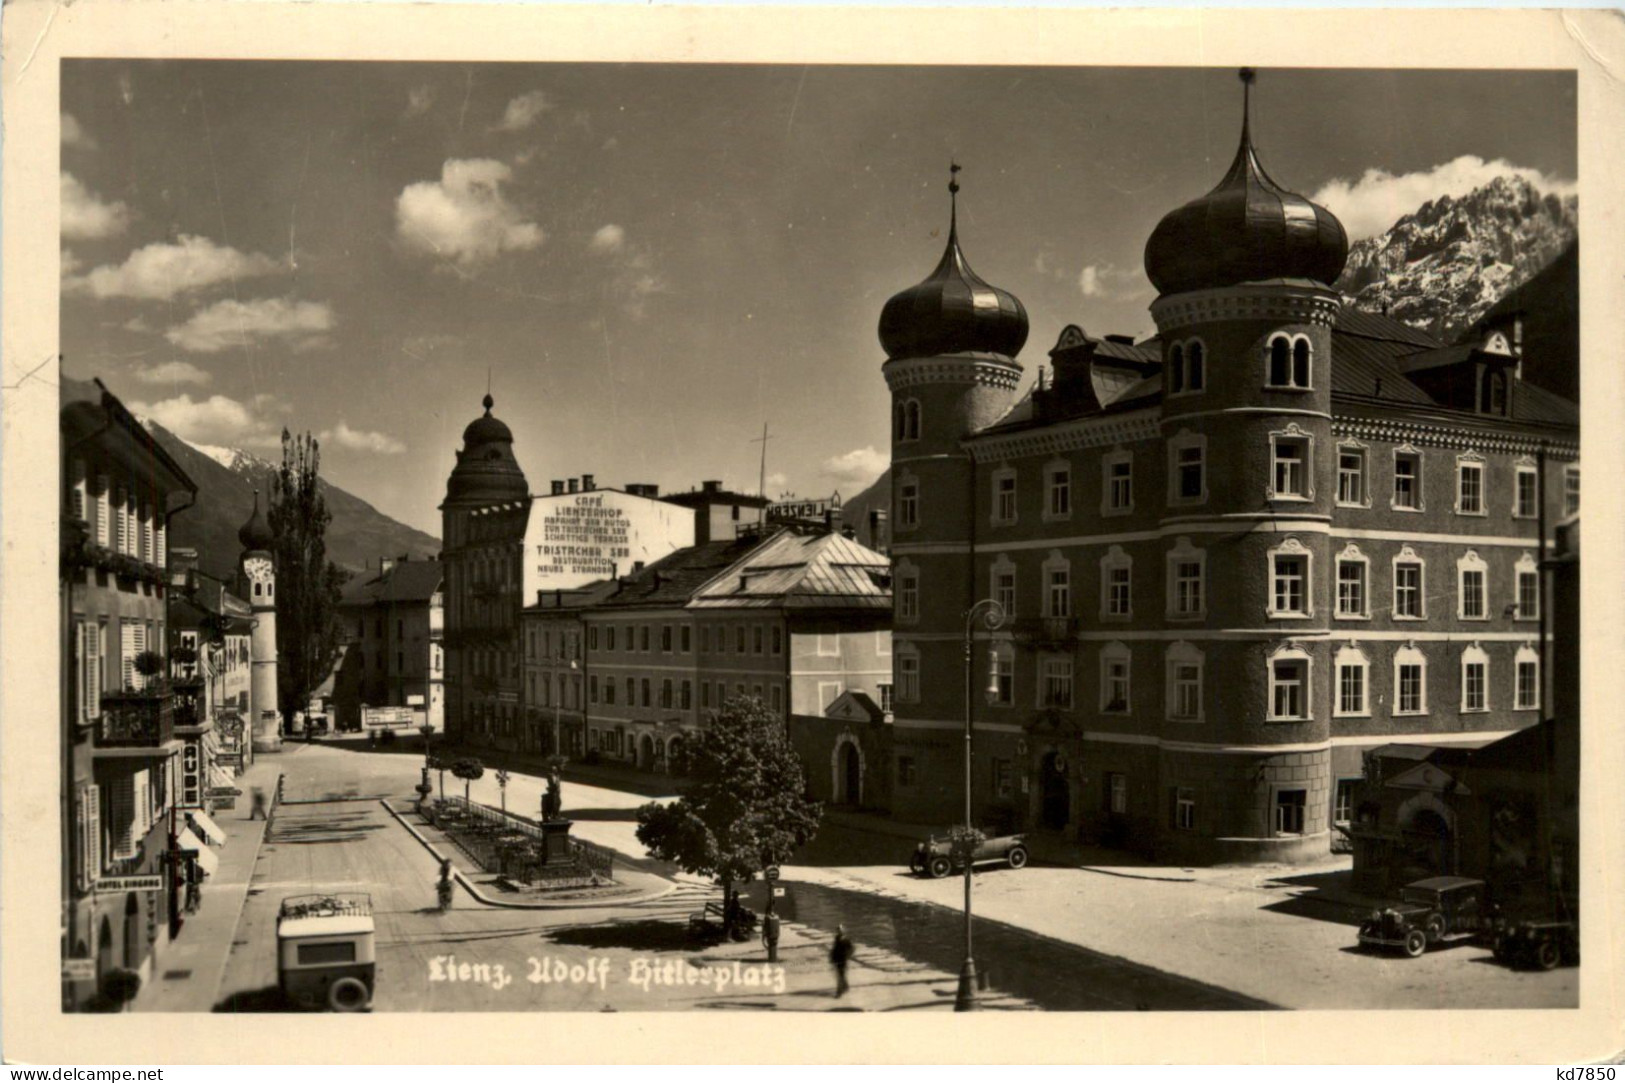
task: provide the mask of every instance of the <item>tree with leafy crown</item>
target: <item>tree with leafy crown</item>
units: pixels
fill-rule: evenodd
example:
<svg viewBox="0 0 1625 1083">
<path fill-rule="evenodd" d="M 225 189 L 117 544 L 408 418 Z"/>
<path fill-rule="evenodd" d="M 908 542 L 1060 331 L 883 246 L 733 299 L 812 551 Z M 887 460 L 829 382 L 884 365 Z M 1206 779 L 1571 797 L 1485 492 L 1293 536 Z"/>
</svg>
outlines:
<svg viewBox="0 0 1625 1083">
<path fill-rule="evenodd" d="M 672 803 L 648 803 L 638 810 L 637 838 L 655 858 L 672 862 L 691 874 L 710 877 L 724 889 L 724 932 L 733 935 L 739 918 L 738 890 L 766 866 L 786 858 L 816 835 L 822 806 L 807 796 L 806 776 L 781 719 L 755 697 L 729 699 L 698 736 L 681 741 L 673 767 L 685 775 L 682 796 Z"/>
<path fill-rule="evenodd" d="M 295 438 L 285 428 L 282 433 L 282 466 L 273 478 L 267 519 L 273 535 L 276 586 L 278 699 L 286 728 L 290 728 L 295 712 L 304 710 L 311 692 L 327 678 L 338 657 L 342 637 L 337 610 L 346 574 L 327 558 L 324 535 L 331 520 L 319 480 L 320 455 L 318 441 L 307 432 Z"/>
</svg>

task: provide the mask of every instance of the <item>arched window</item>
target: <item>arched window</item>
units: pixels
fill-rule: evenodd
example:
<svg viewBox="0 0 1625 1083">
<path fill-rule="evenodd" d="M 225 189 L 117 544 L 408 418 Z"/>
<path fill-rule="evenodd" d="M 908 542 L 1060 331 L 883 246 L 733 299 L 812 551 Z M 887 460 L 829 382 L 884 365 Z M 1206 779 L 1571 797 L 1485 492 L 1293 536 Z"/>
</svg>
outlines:
<svg viewBox="0 0 1625 1083">
<path fill-rule="evenodd" d="M 1185 389 L 1185 356 L 1183 344 L 1175 344 L 1171 349 L 1169 359 L 1169 390 L 1171 394 L 1181 394 Z"/>
<path fill-rule="evenodd" d="M 1165 700 L 1167 718 L 1172 721 L 1187 722 L 1199 722 L 1203 720 L 1203 672 L 1204 656 L 1201 650 L 1188 642 L 1178 641 L 1168 647 Z"/>
<path fill-rule="evenodd" d="M 1269 343 L 1269 364 L 1268 381 L 1271 386 L 1280 387 L 1289 386 L 1291 377 L 1290 360 L 1290 341 L 1284 336 L 1276 336 Z"/>
<path fill-rule="evenodd" d="M 1100 657 L 1100 712 L 1129 714 L 1131 710 L 1131 666 L 1132 656 L 1129 648 L 1121 642 L 1113 641 L 1102 647 Z"/>
<path fill-rule="evenodd" d="M 1408 643 L 1396 652 L 1394 658 L 1394 680 L 1393 713 L 1397 715 L 1416 715 L 1425 714 L 1427 710 L 1427 696 L 1426 657 L 1414 644 Z"/>
<path fill-rule="evenodd" d="M 1310 345 L 1307 338 L 1300 337 L 1293 344 L 1293 386 L 1300 388 L 1307 388 L 1311 386 L 1310 377 Z"/>
<path fill-rule="evenodd" d="M 1540 703 L 1539 656 L 1532 644 L 1525 643 L 1518 648 L 1515 657 L 1515 687 L 1514 708 L 1520 710 L 1539 709 Z"/>
<path fill-rule="evenodd" d="M 906 440 L 916 440 L 920 438 L 921 424 L 921 409 L 919 401 L 910 399 L 906 407 Z"/>
<path fill-rule="evenodd" d="M 1202 392 L 1205 388 L 1205 350 L 1202 342 L 1197 341 L 1190 344 L 1187 367 L 1187 389 L 1192 392 Z"/>
<path fill-rule="evenodd" d="M 1268 683 L 1269 687 L 1268 719 L 1274 721 L 1294 721 L 1308 719 L 1311 699 L 1310 672 L 1311 657 L 1301 648 L 1284 645 L 1269 657 Z"/>
<path fill-rule="evenodd" d="M 894 405 L 894 441 L 899 442 L 905 439 L 906 429 L 906 407 L 904 403 L 899 402 Z"/>
<path fill-rule="evenodd" d="M 1489 657 L 1479 644 L 1474 643 L 1463 650 L 1461 662 L 1461 711 L 1466 712 L 1480 712 L 1489 710 Z"/>
<path fill-rule="evenodd" d="M 1338 650 L 1335 657 L 1334 716 L 1363 716 L 1369 714 L 1369 663 L 1363 651 L 1352 643 Z"/>
</svg>

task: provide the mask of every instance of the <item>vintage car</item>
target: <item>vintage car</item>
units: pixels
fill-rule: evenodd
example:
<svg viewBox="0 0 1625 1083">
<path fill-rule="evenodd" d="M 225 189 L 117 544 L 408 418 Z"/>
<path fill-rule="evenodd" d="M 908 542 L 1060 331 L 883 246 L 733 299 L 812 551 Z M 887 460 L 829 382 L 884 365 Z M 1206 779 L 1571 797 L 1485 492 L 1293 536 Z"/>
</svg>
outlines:
<svg viewBox="0 0 1625 1083">
<path fill-rule="evenodd" d="M 1358 941 L 1362 947 L 1400 948 L 1408 957 L 1419 957 L 1431 946 L 1439 943 L 1476 937 L 1487 932 L 1489 915 L 1485 882 L 1457 876 L 1443 876 L 1418 880 L 1402 888 L 1399 902 L 1373 912 L 1359 928 Z"/>
<path fill-rule="evenodd" d="M 918 843 L 909 862 L 910 868 L 915 874 L 941 878 L 966 867 L 961 852 L 957 850 L 952 837 L 939 838 L 933 835 L 926 841 Z M 1019 869 L 1027 864 L 1029 856 L 1025 843 L 1025 836 L 1021 834 L 998 836 L 983 832 L 976 844 L 970 860 L 971 865 L 996 862 L 1003 862 L 1013 869 Z"/>
<path fill-rule="evenodd" d="M 298 1007 L 353 1012 L 370 1008 L 376 978 L 374 928 L 370 896 L 358 893 L 301 895 L 282 899 L 276 926 L 279 986 L 286 1001 Z"/>
<path fill-rule="evenodd" d="M 1512 920 L 1497 921 L 1493 936 L 1493 954 L 1496 959 L 1514 967 L 1550 970 L 1562 965 L 1579 965 L 1579 942 L 1577 922 L 1562 919 Z"/>
</svg>

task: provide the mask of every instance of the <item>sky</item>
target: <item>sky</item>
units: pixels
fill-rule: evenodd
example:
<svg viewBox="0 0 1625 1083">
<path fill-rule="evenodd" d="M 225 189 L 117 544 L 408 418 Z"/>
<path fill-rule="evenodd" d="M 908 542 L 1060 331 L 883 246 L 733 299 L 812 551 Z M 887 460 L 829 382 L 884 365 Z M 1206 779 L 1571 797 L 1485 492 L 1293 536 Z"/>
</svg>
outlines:
<svg viewBox="0 0 1625 1083">
<path fill-rule="evenodd" d="M 281 427 L 319 435 L 325 476 L 403 522 L 439 535 L 439 505 L 462 433 L 489 387 L 533 491 L 586 472 L 608 487 L 636 481 L 684 491 L 709 478 L 755 492 L 766 424 L 768 495 L 854 496 L 886 467 L 889 411 L 876 325 L 886 298 L 926 277 L 942 253 L 948 217 L 948 163 L 960 163 L 960 241 L 977 274 L 1023 299 L 1032 330 L 1021 356 L 1030 380 L 1066 324 L 1097 334 L 1152 334 L 1143 245 L 1161 215 L 1212 188 L 1233 157 L 1240 125 L 1241 89 L 1233 69 L 545 64 L 468 64 L 66 60 L 62 70 L 62 351 L 69 376 L 99 376 L 135 410 L 198 444 L 242 447 L 275 460 Z M 1331 207 L 1355 239 L 1378 233 L 1431 197 L 1464 193 L 1497 175 L 1518 171 L 1547 191 L 1576 187 L 1575 82 L 1567 72 L 1262 70 L 1252 93 L 1254 145 L 1276 181 Z"/>
</svg>

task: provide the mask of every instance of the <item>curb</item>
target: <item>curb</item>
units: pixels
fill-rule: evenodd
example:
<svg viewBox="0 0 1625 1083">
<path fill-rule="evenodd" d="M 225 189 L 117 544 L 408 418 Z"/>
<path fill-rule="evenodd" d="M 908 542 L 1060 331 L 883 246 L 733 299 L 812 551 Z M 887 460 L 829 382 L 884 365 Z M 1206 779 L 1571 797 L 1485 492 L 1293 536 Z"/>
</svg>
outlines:
<svg viewBox="0 0 1625 1083">
<path fill-rule="evenodd" d="M 495 908 L 533 910 L 601 909 L 605 907 L 639 904 L 663 897 L 676 889 L 677 883 L 667 880 L 663 888 L 642 894 L 597 900 L 546 902 L 518 902 L 492 898 L 479 890 L 454 863 L 452 871 L 454 877 L 471 897 L 483 905 Z M 447 860 L 431 843 L 384 798 L 379 798 L 379 802 L 438 862 Z"/>
</svg>

